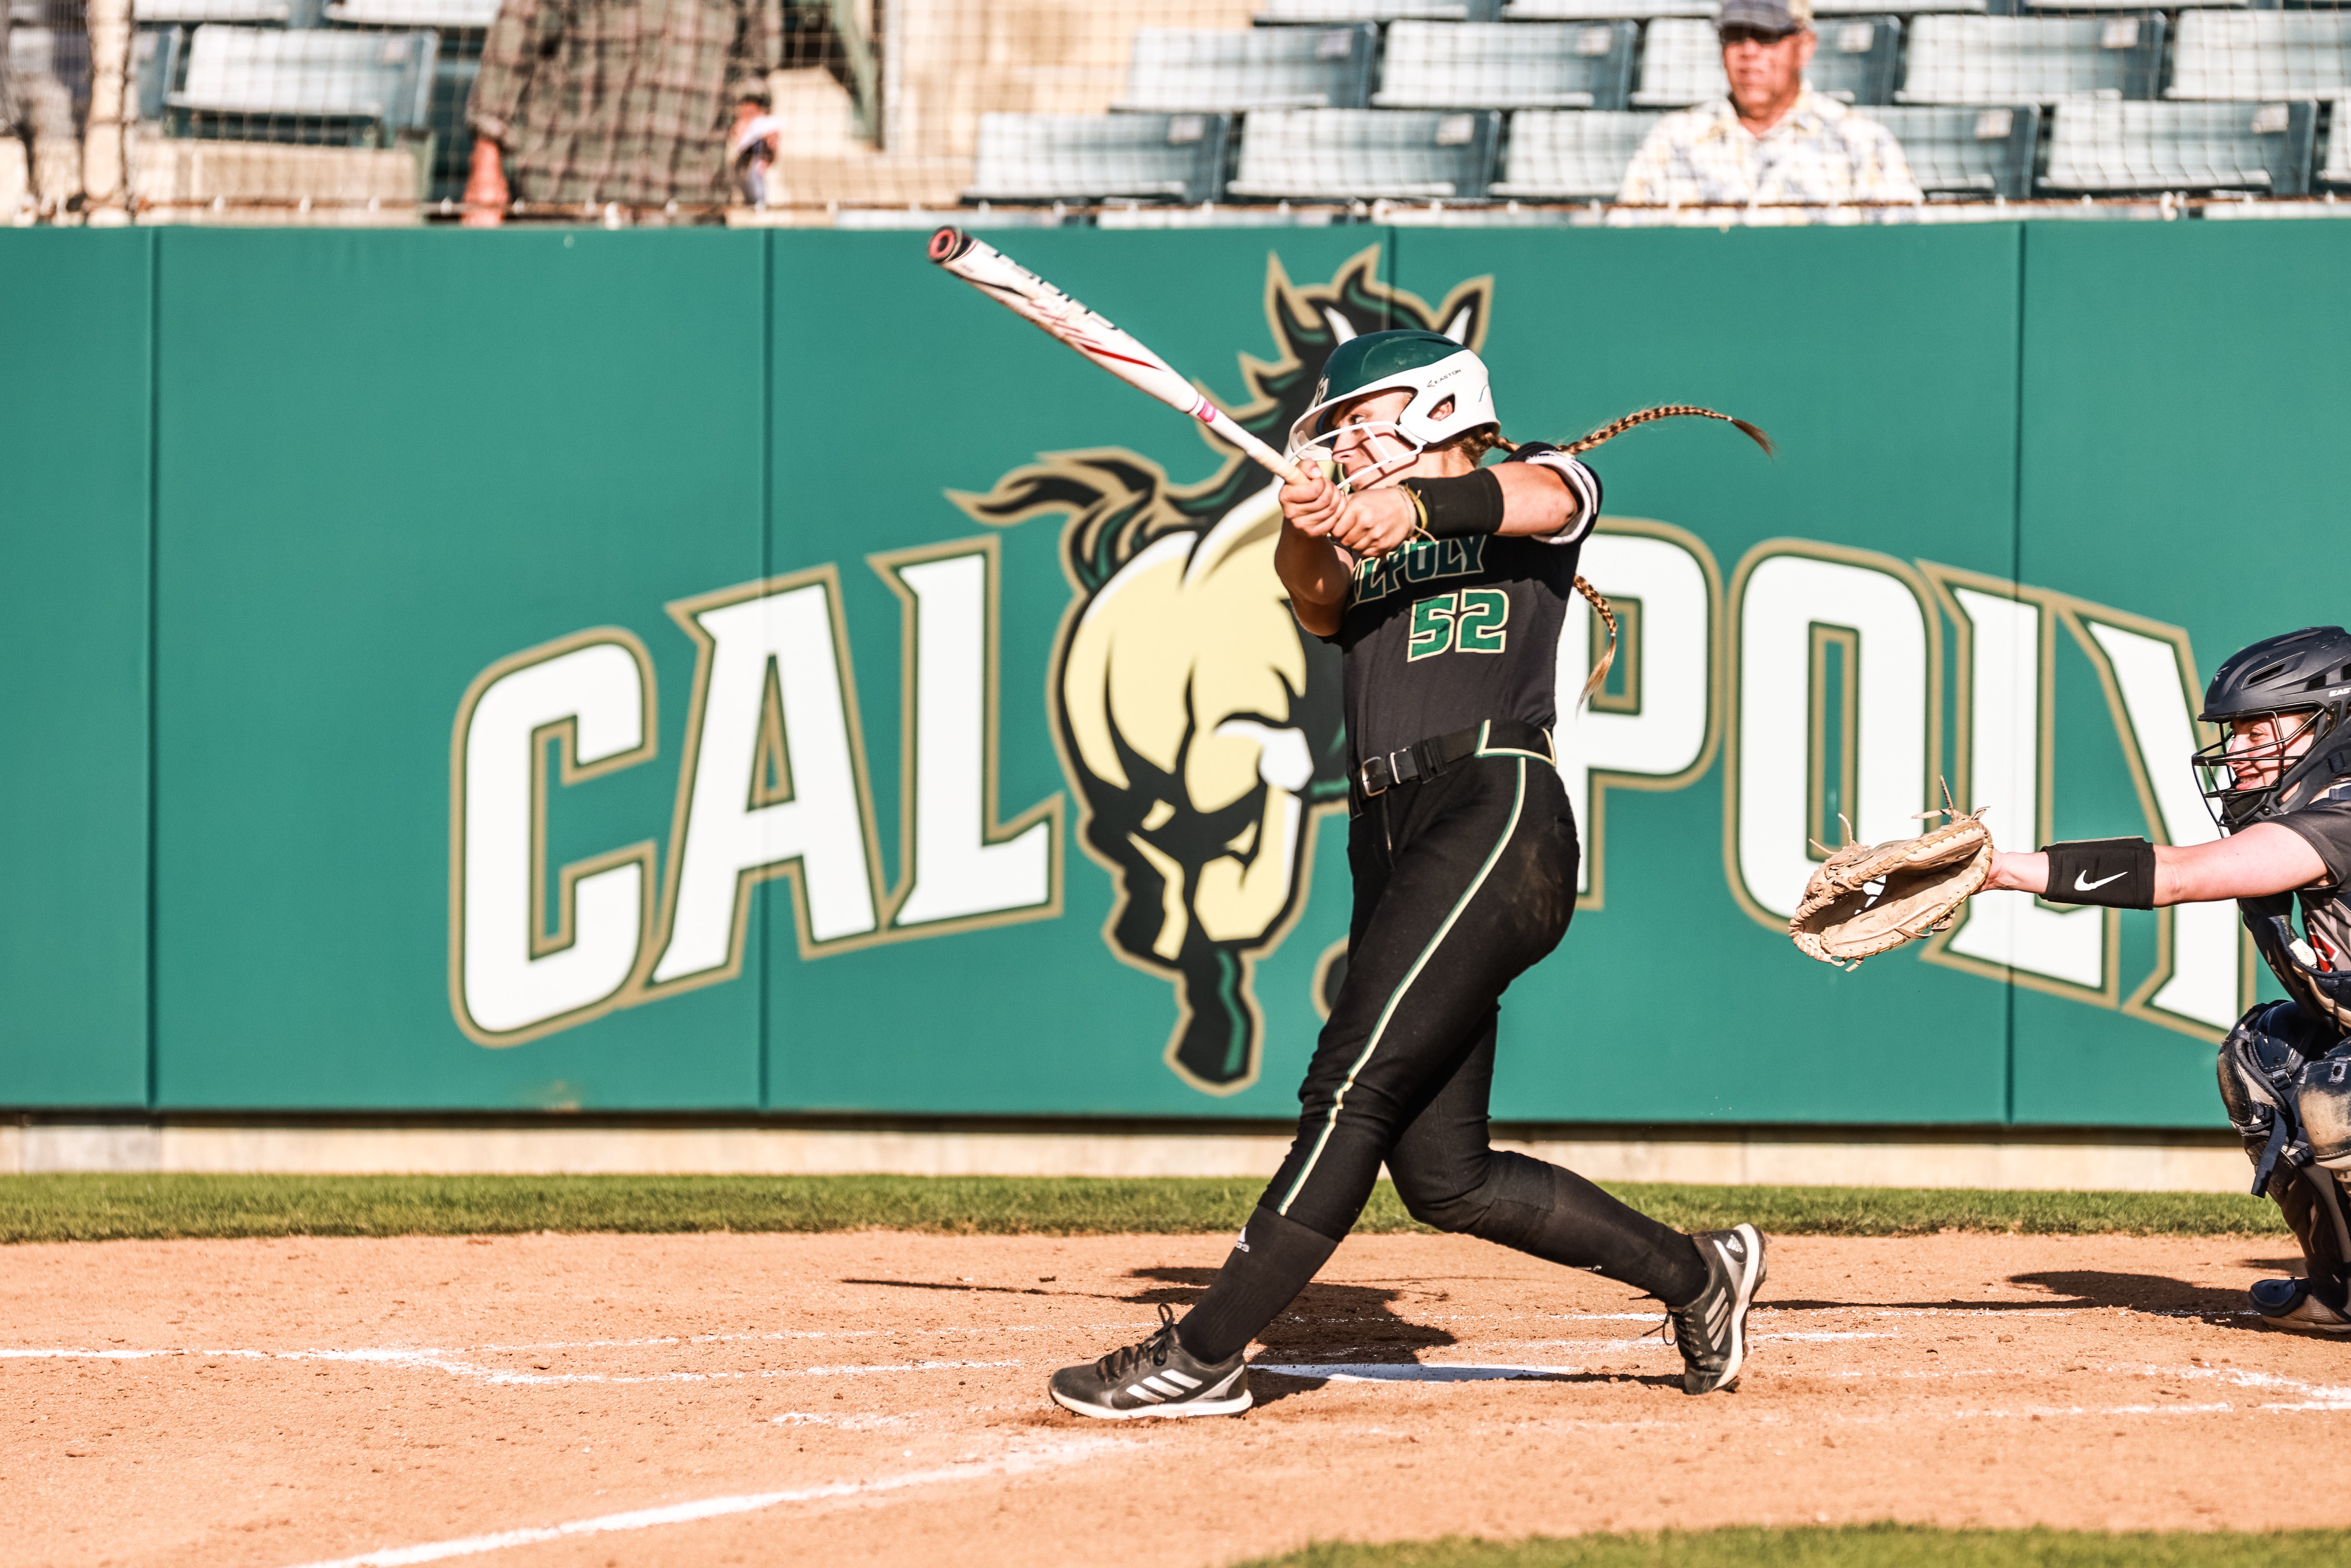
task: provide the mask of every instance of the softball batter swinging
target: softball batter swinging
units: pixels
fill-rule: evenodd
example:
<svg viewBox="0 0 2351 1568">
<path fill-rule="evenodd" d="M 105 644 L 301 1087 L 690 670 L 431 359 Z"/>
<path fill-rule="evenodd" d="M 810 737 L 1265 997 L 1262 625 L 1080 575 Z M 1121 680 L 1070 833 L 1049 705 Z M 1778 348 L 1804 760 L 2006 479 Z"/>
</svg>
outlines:
<svg viewBox="0 0 2351 1568">
<path fill-rule="evenodd" d="M 1302 1112 L 1294 1145 L 1205 1295 L 1180 1322 L 1163 1305 L 1161 1328 L 1147 1340 L 1052 1376 L 1050 1397 L 1073 1412 L 1107 1418 L 1236 1414 L 1250 1407 L 1244 1350 L 1315 1275 L 1356 1219 L 1384 1162 L 1416 1218 L 1626 1283 L 1665 1302 L 1692 1396 L 1730 1385 L 1743 1366 L 1745 1319 L 1766 1273 L 1762 1238 L 1751 1225 L 1686 1236 L 1640 1214 L 1570 1171 L 1489 1145 L 1488 1109 L 1501 992 L 1558 944 L 1573 912 L 1579 845 L 1572 810 L 1554 764 L 1556 652 L 1571 593 L 1582 588 L 1576 559 L 1600 512 L 1601 482 L 1574 455 L 1644 420 L 1702 409 L 1644 410 L 1565 449 L 1502 442 L 1485 366 L 1476 354 L 1437 333 L 1407 329 L 1362 335 L 1339 347 L 1290 440 L 1308 483 L 1285 486 L 1276 565 L 1304 629 L 1342 647 L 1351 771 L 1349 856 L 1355 894 L 1345 977 L 1301 1091 Z M 1344 477 L 1334 486 L 1320 472 L 1331 461 Z M 1479 466 L 1499 446 L 1507 461 Z"/>
</svg>

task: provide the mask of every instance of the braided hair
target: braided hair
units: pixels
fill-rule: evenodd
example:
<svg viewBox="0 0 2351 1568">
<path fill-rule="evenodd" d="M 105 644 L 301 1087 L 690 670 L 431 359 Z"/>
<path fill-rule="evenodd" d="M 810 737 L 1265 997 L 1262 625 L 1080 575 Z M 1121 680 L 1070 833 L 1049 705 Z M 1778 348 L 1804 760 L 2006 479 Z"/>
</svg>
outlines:
<svg viewBox="0 0 2351 1568">
<path fill-rule="evenodd" d="M 1636 411 L 1595 430 L 1563 448 L 1570 456 L 1588 451 L 1638 425 L 1663 418 L 1696 415 L 1729 423 L 1759 444 L 1768 455 L 1777 455 L 1775 447 L 1766 433 L 1749 422 L 1698 405 L 1660 405 Z"/>
<path fill-rule="evenodd" d="M 1767 455 L 1776 456 L 1776 449 L 1766 432 L 1749 422 L 1698 405 L 1658 405 L 1635 412 L 1594 430 L 1562 449 L 1569 456 L 1586 452 L 1638 425 L 1668 417 L 1697 416 L 1728 422 L 1760 445 Z M 1580 574 L 1573 579 L 1574 589 L 1588 601 L 1608 632 L 1608 647 L 1589 674 L 1579 700 L 1579 706 L 1600 689 L 1613 665 L 1618 645 L 1619 623 L 1609 601 Z M 1502 437 L 1498 426 L 1482 426 L 1444 444 L 1460 449 L 1474 464 L 1493 449 L 1515 454 L 1519 446 Z M 1426 538 L 1426 530 L 1416 528 L 1416 536 Z"/>
<path fill-rule="evenodd" d="M 1573 455 L 1586 452 L 1638 425 L 1660 419 L 1680 416 L 1698 416 L 1728 422 L 1759 444 L 1767 455 L 1777 455 L 1768 434 L 1749 422 L 1698 405 L 1659 405 L 1634 412 L 1595 430 L 1564 447 L 1565 454 Z M 1618 622 L 1608 601 L 1579 573 L 1573 585 L 1591 603 L 1608 631 L 1608 648 L 1590 673 L 1579 701 L 1579 706 L 1602 687 L 1614 663 L 1618 643 Z"/>
</svg>

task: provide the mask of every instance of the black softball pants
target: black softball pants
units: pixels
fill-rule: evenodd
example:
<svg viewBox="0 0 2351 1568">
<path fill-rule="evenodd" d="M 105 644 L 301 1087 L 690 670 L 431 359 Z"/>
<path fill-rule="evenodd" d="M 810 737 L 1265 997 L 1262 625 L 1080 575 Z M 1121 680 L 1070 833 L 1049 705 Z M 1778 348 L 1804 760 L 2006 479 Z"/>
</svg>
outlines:
<svg viewBox="0 0 2351 1568">
<path fill-rule="evenodd" d="M 1384 1161 L 1410 1213 L 1438 1228 L 1479 1236 L 1568 1267 L 1593 1270 L 1678 1305 L 1696 1298 L 1707 1284 L 1705 1266 L 1688 1238 L 1641 1215 L 1566 1169 L 1489 1146 L 1489 1104 L 1500 995 L 1512 979 L 1554 949 L 1573 916 L 1579 849 L 1572 810 L 1552 762 L 1533 751 L 1481 753 L 1437 776 L 1374 796 L 1350 824 L 1349 855 L 1355 895 L 1346 975 L 1301 1091 L 1301 1116 L 1294 1144 L 1215 1281 L 1178 1330 L 1188 1351 L 1213 1362 L 1246 1346 L 1303 1288 L 1358 1218 Z"/>
</svg>

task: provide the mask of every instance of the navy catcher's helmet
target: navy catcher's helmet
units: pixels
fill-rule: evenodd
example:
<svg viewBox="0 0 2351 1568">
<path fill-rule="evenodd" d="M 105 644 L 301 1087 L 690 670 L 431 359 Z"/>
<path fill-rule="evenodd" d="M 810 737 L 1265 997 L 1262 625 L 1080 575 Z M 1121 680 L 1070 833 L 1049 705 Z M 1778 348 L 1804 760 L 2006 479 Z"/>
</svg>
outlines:
<svg viewBox="0 0 2351 1568">
<path fill-rule="evenodd" d="M 2343 722 L 2351 713 L 2351 635 L 2339 626 L 2308 628 L 2255 643 L 2223 661 L 2210 683 L 2200 720 L 2224 725 L 2265 717 L 2278 718 L 2276 743 L 2230 756 L 2228 736 L 2197 752 L 2193 759 L 2200 791 L 2219 825 L 2231 832 L 2307 802 L 2317 791 L 2309 787 L 2351 773 L 2351 729 Z M 2298 758 L 2288 758 L 2289 749 L 2307 733 L 2309 749 Z"/>
</svg>

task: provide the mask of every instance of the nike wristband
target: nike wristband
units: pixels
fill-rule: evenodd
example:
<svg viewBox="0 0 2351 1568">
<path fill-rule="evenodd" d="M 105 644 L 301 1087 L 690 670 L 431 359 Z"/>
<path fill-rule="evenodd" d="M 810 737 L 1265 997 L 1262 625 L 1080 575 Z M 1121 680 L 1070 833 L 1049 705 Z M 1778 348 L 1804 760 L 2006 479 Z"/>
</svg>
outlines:
<svg viewBox="0 0 2351 1568">
<path fill-rule="evenodd" d="M 1407 478 L 1398 485 L 1413 498 L 1426 533 L 1434 538 L 1495 534 L 1502 525 L 1505 507 L 1500 479 L 1490 468 L 1481 468 L 1465 476 L 1441 478 Z"/>
<path fill-rule="evenodd" d="M 2050 870 L 2047 892 L 2043 895 L 2048 902 L 2143 909 L 2154 908 L 2156 861 L 2155 846 L 2140 837 L 2062 842 L 2043 846 Z"/>
</svg>

